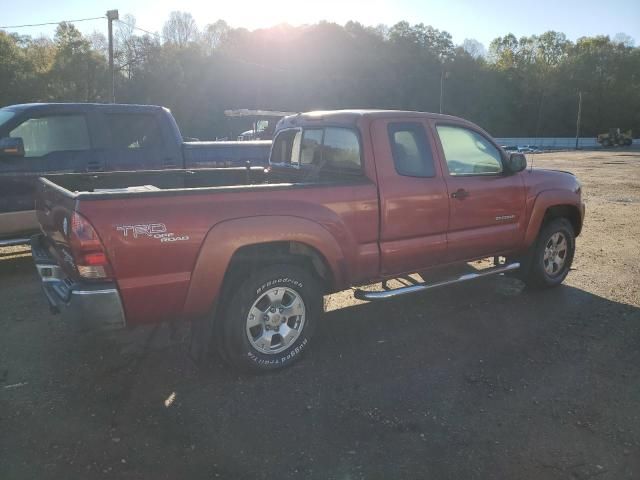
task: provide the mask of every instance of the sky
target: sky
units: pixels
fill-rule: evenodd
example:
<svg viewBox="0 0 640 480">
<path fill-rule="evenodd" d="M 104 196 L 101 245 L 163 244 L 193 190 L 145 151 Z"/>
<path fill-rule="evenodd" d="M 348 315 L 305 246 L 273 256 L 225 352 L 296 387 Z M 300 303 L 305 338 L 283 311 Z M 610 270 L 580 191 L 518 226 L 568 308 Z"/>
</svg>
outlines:
<svg viewBox="0 0 640 480">
<path fill-rule="evenodd" d="M 127 13 L 135 16 L 138 27 L 159 33 L 171 10 L 191 12 L 200 28 L 221 18 L 234 27 L 244 27 L 252 30 L 281 23 L 296 25 L 316 23 L 322 19 L 343 24 L 352 19 L 366 25 L 391 24 L 405 19 L 411 24 L 424 23 L 452 34 L 454 43 L 459 44 L 466 38 L 475 38 L 487 47 L 493 38 L 512 32 L 518 37 L 542 33 L 548 30 L 563 31 L 571 41 L 579 37 L 603 34 L 612 36 L 621 31 L 635 39 L 636 46 L 640 45 L 640 0 L 620 0 L 610 3 L 600 1 L 524 0 L 518 1 L 472 0 L 316 0 L 309 2 L 302 0 L 239 0 L 235 1 L 203 0 L 0 0 L 0 27 L 18 25 L 60 21 L 103 16 L 107 10 L 118 9 L 121 17 Z M 83 33 L 91 33 L 97 31 L 106 34 L 107 20 L 94 20 L 75 24 Z M 52 36 L 56 25 L 5 30 L 36 36 L 43 35 Z"/>
</svg>

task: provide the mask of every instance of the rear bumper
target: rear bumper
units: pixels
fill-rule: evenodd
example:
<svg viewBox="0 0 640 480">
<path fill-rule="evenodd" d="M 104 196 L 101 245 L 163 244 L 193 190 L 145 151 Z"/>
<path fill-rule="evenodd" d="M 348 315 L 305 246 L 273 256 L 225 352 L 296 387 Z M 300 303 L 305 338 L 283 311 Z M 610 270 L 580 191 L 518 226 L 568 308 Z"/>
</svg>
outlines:
<svg viewBox="0 0 640 480">
<path fill-rule="evenodd" d="M 37 235 L 31 238 L 32 253 L 36 268 L 41 279 L 43 290 L 53 314 L 61 314 L 64 319 L 73 323 L 82 330 L 114 330 L 126 327 L 126 321 L 119 293 L 114 282 L 91 283 L 74 281 L 68 277 L 50 254 L 45 244 L 43 235 Z"/>
</svg>

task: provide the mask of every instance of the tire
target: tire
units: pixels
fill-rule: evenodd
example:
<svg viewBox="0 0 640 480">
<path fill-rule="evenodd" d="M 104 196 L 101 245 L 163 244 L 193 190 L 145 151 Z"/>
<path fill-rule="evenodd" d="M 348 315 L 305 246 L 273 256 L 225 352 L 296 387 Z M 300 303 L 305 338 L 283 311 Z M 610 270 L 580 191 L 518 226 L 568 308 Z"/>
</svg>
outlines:
<svg viewBox="0 0 640 480">
<path fill-rule="evenodd" d="M 280 369 L 289 366 L 298 360 L 308 345 L 315 329 L 316 322 L 322 312 L 322 288 L 315 276 L 304 269 L 294 265 L 282 264 L 267 267 L 252 274 L 233 292 L 231 300 L 220 322 L 222 329 L 219 347 L 223 349 L 221 356 L 234 367 L 245 371 L 262 372 Z"/>
<path fill-rule="evenodd" d="M 575 233 L 571 224 L 566 218 L 556 218 L 543 225 L 534 244 L 525 260 L 522 280 L 531 288 L 550 288 L 560 285 L 566 277 L 571 267 L 575 251 Z"/>
<path fill-rule="evenodd" d="M 611 147 L 612 145 L 612 141 L 609 139 L 605 139 L 602 143 L 602 145 L 606 148 Z"/>
</svg>

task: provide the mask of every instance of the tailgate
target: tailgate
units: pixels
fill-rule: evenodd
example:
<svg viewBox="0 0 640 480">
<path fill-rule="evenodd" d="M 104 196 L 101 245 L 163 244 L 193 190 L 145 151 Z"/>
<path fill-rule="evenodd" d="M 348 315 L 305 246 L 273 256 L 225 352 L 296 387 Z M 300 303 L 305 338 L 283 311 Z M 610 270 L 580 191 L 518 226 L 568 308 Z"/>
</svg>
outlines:
<svg viewBox="0 0 640 480">
<path fill-rule="evenodd" d="M 58 263 L 69 276 L 78 276 L 74 266 L 73 256 L 68 241 L 68 236 L 72 214 L 77 205 L 77 200 L 74 194 L 56 185 L 52 182 L 43 178 L 39 178 L 36 193 L 36 213 L 40 228 L 45 237 L 42 243 L 42 247 L 47 249 L 49 255 L 56 259 Z"/>
</svg>

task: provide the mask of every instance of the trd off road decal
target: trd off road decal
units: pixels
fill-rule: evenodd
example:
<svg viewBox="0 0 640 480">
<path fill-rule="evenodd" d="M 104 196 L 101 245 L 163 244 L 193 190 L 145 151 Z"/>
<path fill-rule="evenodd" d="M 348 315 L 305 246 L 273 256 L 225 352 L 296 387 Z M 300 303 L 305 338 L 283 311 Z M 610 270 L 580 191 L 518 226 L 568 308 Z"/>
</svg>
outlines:
<svg viewBox="0 0 640 480">
<path fill-rule="evenodd" d="M 151 238 L 160 240 L 161 243 L 183 241 L 189 240 L 190 237 L 186 235 L 179 235 L 168 231 L 167 226 L 163 223 L 152 223 L 150 224 L 123 225 L 116 226 L 116 230 L 122 233 L 123 237 L 136 239 L 141 238 Z"/>
</svg>

